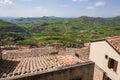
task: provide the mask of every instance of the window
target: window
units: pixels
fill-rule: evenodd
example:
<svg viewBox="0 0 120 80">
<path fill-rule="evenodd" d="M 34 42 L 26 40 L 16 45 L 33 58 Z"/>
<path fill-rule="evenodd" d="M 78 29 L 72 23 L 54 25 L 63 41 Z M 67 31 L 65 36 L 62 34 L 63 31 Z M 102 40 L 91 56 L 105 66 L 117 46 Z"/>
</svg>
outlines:
<svg viewBox="0 0 120 80">
<path fill-rule="evenodd" d="M 118 63 L 117 61 L 111 58 L 109 58 L 108 64 L 108 68 L 110 69 L 114 69 L 112 70 L 116 72 Z"/>
<path fill-rule="evenodd" d="M 103 80 L 113 80 L 111 79 L 104 74 L 103 76 Z"/>
<path fill-rule="evenodd" d="M 108 59 L 108 55 L 105 55 L 105 58 Z"/>
<path fill-rule="evenodd" d="M 75 79 L 71 79 L 74 80 L 82 80 L 82 78 L 77 78 Z"/>
<path fill-rule="evenodd" d="M 79 54 L 75 53 L 75 56 L 79 58 Z"/>
<path fill-rule="evenodd" d="M 80 78 L 78 79 L 71 79 L 74 80 L 83 80 Z"/>
</svg>

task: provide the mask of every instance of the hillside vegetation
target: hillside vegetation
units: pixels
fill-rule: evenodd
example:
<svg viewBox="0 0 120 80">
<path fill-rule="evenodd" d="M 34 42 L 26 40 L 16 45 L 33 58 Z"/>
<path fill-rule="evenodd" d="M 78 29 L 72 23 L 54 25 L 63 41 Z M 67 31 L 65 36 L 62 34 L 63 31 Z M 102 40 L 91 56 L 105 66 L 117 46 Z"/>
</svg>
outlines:
<svg viewBox="0 0 120 80">
<path fill-rule="evenodd" d="M 10 23 L 2 20 L 0 20 L 0 45 L 9 44 L 14 44 L 15 41 L 24 39 L 24 37 L 26 34 L 26 30 L 20 27 L 15 24 Z"/>
<path fill-rule="evenodd" d="M 62 45 L 73 46 L 80 45 L 78 46 L 83 46 L 84 43 L 89 42 L 93 40 L 94 40 L 110 36 L 119 35 L 120 35 L 120 17 L 108 18 L 94 17 L 90 17 L 84 16 L 77 18 L 68 18 L 50 17 L 44 17 L 46 16 L 39 18 L 21 18 L 10 21 L 18 26 L 16 27 L 19 28 L 21 27 L 23 29 L 24 28 L 27 32 L 26 34 L 27 36 L 28 37 L 21 41 L 21 40 L 16 41 L 16 44 L 20 44 L 39 45 L 44 45 L 49 43 L 49 45 L 51 45 L 55 42 L 61 43 Z M 23 31 L 19 29 L 18 29 L 17 30 Z"/>
</svg>

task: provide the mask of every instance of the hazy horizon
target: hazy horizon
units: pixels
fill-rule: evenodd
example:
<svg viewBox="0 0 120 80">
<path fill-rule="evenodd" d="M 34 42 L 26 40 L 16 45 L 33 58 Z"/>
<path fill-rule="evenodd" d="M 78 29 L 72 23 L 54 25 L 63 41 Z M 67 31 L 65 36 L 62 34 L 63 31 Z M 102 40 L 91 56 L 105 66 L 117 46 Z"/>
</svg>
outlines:
<svg viewBox="0 0 120 80">
<path fill-rule="evenodd" d="M 32 16 L 34 17 L 29 16 L 25 17 L 19 16 L 20 17 L 8 16 L 0 16 L 0 18 L 37 18 L 48 17 L 55 18 L 53 17 L 58 18 L 76 18 L 83 17 L 87 17 L 100 18 L 109 18 L 120 17 L 119 15 L 117 16 L 104 17 L 94 16 L 88 16 L 82 15 L 84 16 L 72 17 L 65 17 L 53 16 L 38 16 L 36 17 Z"/>
</svg>

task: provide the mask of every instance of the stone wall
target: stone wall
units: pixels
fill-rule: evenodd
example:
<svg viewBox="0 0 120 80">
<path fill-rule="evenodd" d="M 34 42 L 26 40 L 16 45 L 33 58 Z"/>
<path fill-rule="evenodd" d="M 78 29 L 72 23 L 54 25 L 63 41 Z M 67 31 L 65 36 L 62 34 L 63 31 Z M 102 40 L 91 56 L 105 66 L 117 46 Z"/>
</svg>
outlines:
<svg viewBox="0 0 120 80">
<path fill-rule="evenodd" d="M 14 80 L 93 80 L 94 67 L 94 63 L 90 61 L 82 63 L 81 63 L 70 66 L 61 67 L 56 70 L 50 71 L 39 73 L 31 74 L 23 76 L 15 77 L 11 79 Z"/>
</svg>

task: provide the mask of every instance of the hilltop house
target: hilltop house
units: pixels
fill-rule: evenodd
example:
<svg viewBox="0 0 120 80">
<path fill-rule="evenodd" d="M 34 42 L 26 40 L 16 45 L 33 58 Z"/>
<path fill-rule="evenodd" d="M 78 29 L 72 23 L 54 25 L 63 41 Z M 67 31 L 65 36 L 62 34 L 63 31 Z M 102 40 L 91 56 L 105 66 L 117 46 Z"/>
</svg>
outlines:
<svg viewBox="0 0 120 80">
<path fill-rule="evenodd" d="M 94 73 L 94 77 L 97 78 L 94 80 L 120 80 L 120 36 L 113 36 L 115 37 L 110 37 L 102 40 L 96 41 L 91 43 L 90 48 L 90 60 L 91 60 L 96 63 L 95 71 L 98 71 Z"/>
</svg>

